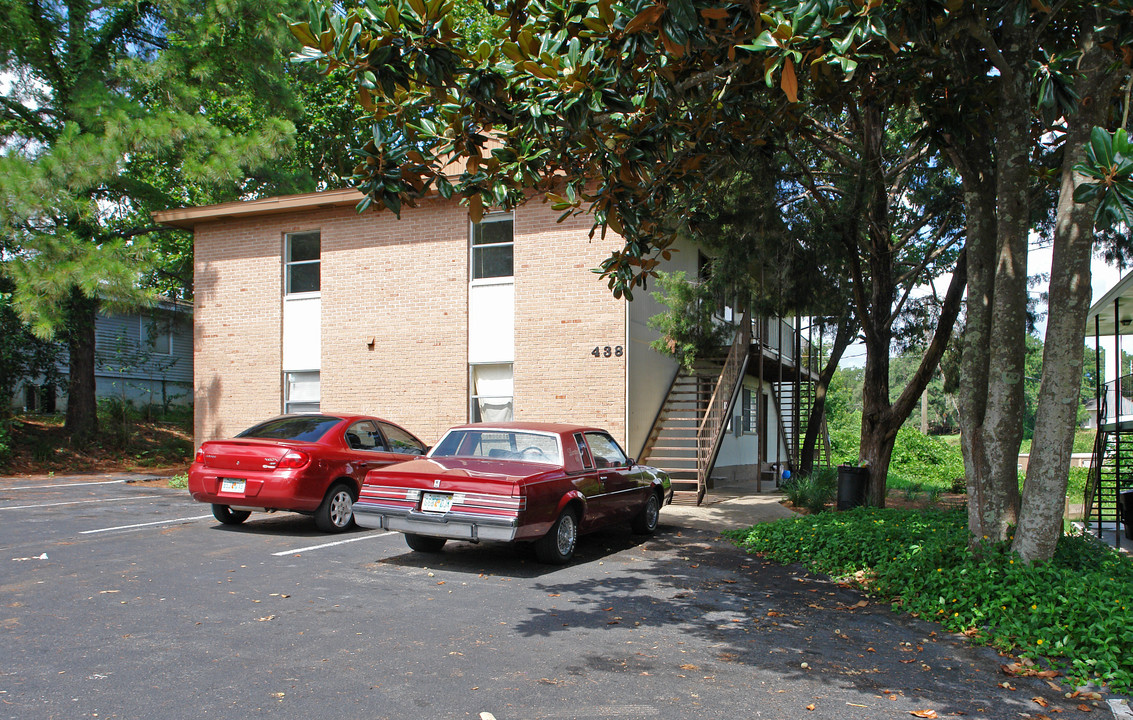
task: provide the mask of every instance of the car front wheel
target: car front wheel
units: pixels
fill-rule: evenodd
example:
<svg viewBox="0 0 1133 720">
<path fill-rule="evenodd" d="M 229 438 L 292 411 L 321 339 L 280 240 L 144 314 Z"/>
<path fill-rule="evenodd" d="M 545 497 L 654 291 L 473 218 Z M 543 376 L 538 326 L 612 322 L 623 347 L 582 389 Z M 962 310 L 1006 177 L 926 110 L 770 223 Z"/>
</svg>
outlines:
<svg viewBox="0 0 1133 720">
<path fill-rule="evenodd" d="M 659 521 L 660 499 L 656 492 L 650 492 L 645 504 L 632 521 L 631 525 L 632 529 L 635 533 L 647 535 L 655 533 Z"/>
<path fill-rule="evenodd" d="M 341 532 L 352 526 L 354 521 L 353 510 L 354 495 L 350 488 L 344 483 L 335 483 L 328 491 L 319 507 L 315 512 L 314 516 L 317 527 L 324 532 Z"/>
<path fill-rule="evenodd" d="M 212 513 L 217 520 L 226 525 L 238 525 L 244 522 L 250 515 L 250 511 L 242 511 L 232 510 L 229 506 L 220 504 L 212 504 Z"/>
<path fill-rule="evenodd" d="M 433 553 L 439 552 L 443 548 L 446 543 L 446 538 L 421 535 L 410 533 L 405 533 L 405 539 L 408 546 L 413 550 L 418 552 Z"/>
<path fill-rule="evenodd" d="M 573 509 L 567 508 L 562 513 L 545 536 L 536 541 L 535 548 L 537 558 L 543 563 L 561 565 L 569 562 L 573 555 L 577 540 L 577 514 Z"/>
</svg>

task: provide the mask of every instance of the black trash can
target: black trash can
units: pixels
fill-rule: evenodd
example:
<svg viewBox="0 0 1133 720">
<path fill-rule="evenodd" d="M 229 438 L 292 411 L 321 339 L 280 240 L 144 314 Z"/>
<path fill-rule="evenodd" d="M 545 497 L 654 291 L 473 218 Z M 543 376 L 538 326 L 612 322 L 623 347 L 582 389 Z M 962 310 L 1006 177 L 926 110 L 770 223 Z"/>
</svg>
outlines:
<svg viewBox="0 0 1133 720">
<path fill-rule="evenodd" d="M 868 486 L 869 472 L 868 467 L 863 467 L 840 465 L 838 469 L 837 510 L 845 510 L 865 505 Z"/>
<path fill-rule="evenodd" d="M 1127 490 L 1119 493 L 1119 513 L 1125 527 L 1125 538 L 1133 541 L 1133 490 Z"/>
</svg>

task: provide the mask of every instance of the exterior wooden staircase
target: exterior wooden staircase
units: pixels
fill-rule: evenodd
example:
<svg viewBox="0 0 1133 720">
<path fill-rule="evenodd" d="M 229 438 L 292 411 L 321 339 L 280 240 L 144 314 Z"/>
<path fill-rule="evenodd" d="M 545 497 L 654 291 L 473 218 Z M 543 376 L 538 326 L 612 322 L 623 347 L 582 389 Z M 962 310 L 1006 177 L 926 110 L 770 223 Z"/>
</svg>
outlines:
<svg viewBox="0 0 1133 720">
<path fill-rule="evenodd" d="M 674 378 L 645 444 L 641 459 L 644 464 L 656 466 L 669 473 L 673 485 L 675 498 L 689 498 L 695 493 L 696 504 L 700 504 L 707 489 L 709 474 L 714 463 L 743 378 L 750 351 L 750 323 L 742 319 L 728 354 L 723 360 L 698 360 L 691 373 L 682 367 Z"/>
</svg>

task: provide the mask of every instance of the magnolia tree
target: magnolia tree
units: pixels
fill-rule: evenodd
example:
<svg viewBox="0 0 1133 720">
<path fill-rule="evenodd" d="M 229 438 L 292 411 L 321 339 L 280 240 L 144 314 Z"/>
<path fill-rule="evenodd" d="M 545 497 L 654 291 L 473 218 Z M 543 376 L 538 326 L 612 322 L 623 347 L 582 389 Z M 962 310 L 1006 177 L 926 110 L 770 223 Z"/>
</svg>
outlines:
<svg viewBox="0 0 1133 720">
<path fill-rule="evenodd" d="M 1127 3 L 1069 1 L 1051 6 L 1014 1 L 986 8 L 950 3 L 769 2 L 762 5 L 681 0 L 656 5 L 648 0 L 506 3 L 496 40 L 462 50 L 452 25 L 453 3 L 442 0 L 392 0 L 386 5 L 341 11 L 316 1 L 290 28 L 304 46 L 299 58 L 352 77 L 372 135 L 359 152 L 354 181 L 369 205 L 398 212 L 429 192 L 464 198 L 475 221 L 488 206 L 512 207 L 541 194 L 565 214 L 590 212 L 597 232 L 614 231 L 626 242 L 597 268 L 618 298 L 631 294 L 668 254 L 681 225 L 672 221 L 682 197 L 711 194 L 720 166 L 786 136 L 806 134 L 837 152 L 852 147 L 861 181 L 837 194 L 858 204 L 848 216 L 855 310 L 869 343 L 873 396 L 862 431 L 863 459 L 874 465 L 873 503 L 884 503 L 884 475 L 895 432 L 921 393 L 914 385 L 890 404 L 885 374 L 899 278 L 911 267 L 896 254 L 904 242 L 892 218 L 914 194 L 901 181 L 912 167 L 950 167 L 961 181 L 964 248 L 916 382 L 927 382 L 956 316 L 965 279 L 969 280 L 963 415 L 973 537 L 1005 538 L 1008 526 L 1021 522 L 1015 544 L 1029 559 L 1050 555 L 1051 507 L 1065 487 L 1065 458 L 1058 451 L 1073 429 L 1059 412 L 1049 409 L 1051 463 L 1038 462 L 1031 524 L 1020 521 L 1014 458 L 1022 435 L 1017 393 L 1024 346 L 1027 236 L 1034 222 L 1035 157 L 1052 129 L 1064 142 L 1064 205 L 1059 204 L 1050 320 L 1055 328 L 1074 328 L 1083 286 L 1080 259 L 1089 257 L 1091 229 L 1073 218 L 1093 216 L 1093 204 L 1072 200 L 1081 130 L 1108 123 L 1115 81 L 1123 72 Z M 1061 375 L 1080 376 L 1080 337 L 1044 366 L 1044 392 L 1062 404 Z M 909 113 L 911 154 L 884 141 L 895 108 Z M 814 131 L 814 120 L 842 115 L 852 133 Z M 922 260 L 960 249 L 938 234 L 937 250 L 921 254 Z M 802 189 L 815 194 L 828 190 L 817 177 Z"/>
</svg>

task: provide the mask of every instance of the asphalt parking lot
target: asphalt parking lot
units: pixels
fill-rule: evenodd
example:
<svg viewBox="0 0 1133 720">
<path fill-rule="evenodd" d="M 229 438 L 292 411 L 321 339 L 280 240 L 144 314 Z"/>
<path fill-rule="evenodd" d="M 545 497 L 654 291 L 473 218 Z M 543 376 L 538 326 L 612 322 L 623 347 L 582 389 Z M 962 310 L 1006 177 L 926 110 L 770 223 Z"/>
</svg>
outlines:
<svg viewBox="0 0 1133 720">
<path fill-rule="evenodd" d="M 1078 717 L 1082 698 L 1070 700 L 1038 678 L 1006 678 L 996 653 L 936 634 L 933 626 L 892 613 L 846 587 L 748 556 L 711 532 L 664 510 L 658 535 L 646 539 L 618 529 L 583 537 L 572 565 L 548 568 L 513 546 L 453 544 L 434 557 L 410 552 L 400 535 L 371 530 L 324 536 L 307 517 L 286 513 L 256 515 L 240 527 L 224 527 L 184 492 L 124 482 L 121 477 L 0 479 L 0 629 L 0 718 L 354 718 L 526 720 L 560 718 L 908 718 L 913 712 L 988 718 Z M 1111 717 L 1104 700 L 1089 709 Z"/>
</svg>

